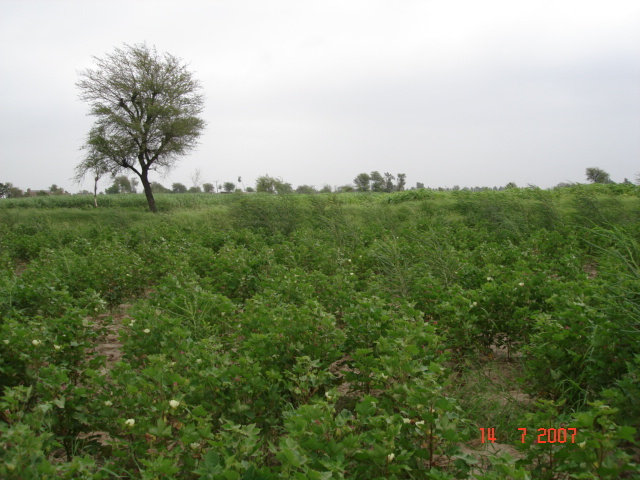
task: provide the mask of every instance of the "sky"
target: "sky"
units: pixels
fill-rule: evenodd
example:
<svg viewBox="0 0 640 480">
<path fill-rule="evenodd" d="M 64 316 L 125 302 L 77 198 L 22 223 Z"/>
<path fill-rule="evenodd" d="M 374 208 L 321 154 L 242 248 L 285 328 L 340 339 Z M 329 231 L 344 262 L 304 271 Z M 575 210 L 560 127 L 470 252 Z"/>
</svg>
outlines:
<svg viewBox="0 0 640 480">
<path fill-rule="evenodd" d="M 534 1 L 478 0 L 170 0 L 0 0 L 0 180 L 25 189 L 48 189 L 53 183 L 72 192 L 93 188 L 90 179 L 79 185 L 70 180 L 84 153 L 80 149 L 94 121 L 75 84 L 81 72 L 118 47 L 143 43 L 181 58 L 201 84 L 206 101 L 202 117 L 208 124 L 196 149 L 180 159 L 169 174 L 152 174 L 152 179 L 168 186 L 177 181 L 192 187 L 194 173 L 199 170 L 201 182 L 234 182 L 253 187 L 258 176 L 267 174 L 297 186 L 347 185 L 361 172 L 406 173 L 407 188 L 420 182 L 428 187 L 530 185 L 548 188 L 562 182 L 586 182 L 586 167 L 598 167 L 608 171 L 615 182 L 640 174 L 640 3 L 636 0 L 540 0 Z M 107 177 L 98 186 L 103 190 L 111 183 Z"/>
</svg>

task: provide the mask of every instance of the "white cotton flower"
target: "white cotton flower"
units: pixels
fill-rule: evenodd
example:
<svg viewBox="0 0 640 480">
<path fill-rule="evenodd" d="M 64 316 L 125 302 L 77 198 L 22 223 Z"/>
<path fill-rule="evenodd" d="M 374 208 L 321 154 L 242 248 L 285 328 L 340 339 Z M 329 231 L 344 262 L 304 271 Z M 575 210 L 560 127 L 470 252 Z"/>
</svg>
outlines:
<svg viewBox="0 0 640 480">
<path fill-rule="evenodd" d="M 387 455 L 387 459 L 389 463 L 390 462 L 395 458 L 395 454 L 393 453 L 391 453 Z"/>
<path fill-rule="evenodd" d="M 196 362 L 196 364 L 200 364 L 202 363 L 202 359 L 197 359 Z"/>
<path fill-rule="evenodd" d="M 492 280 L 493 282 L 493 278 L 489 276 L 488 278 L 487 276 L 487 281 L 491 282 Z"/>
<path fill-rule="evenodd" d="M 104 402 L 104 405 L 108 407 L 112 406 L 114 404 L 110 401 L 108 400 Z"/>
<path fill-rule="evenodd" d="M 147 334 L 150 333 L 150 329 L 147 328 L 143 330 L 143 333 Z"/>
<path fill-rule="evenodd" d="M 130 428 L 134 426 L 135 424 L 135 420 L 133 419 L 128 419 L 125 421 L 125 425 Z"/>
<path fill-rule="evenodd" d="M 180 404 L 180 402 L 176 400 L 171 400 L 169 403 L 169 404 L 172 409 L 176 409 Z"/>
<path fill-rule="evenodd" d="M 32 343 L 35 346 L 37 346 L 41 344 L 41 341 L 39 340 L 32 340 L 31 344 Z"/>
<path fill-rule="evenodd" d="M 521 281 L 518 285 L 521 287 L 525 286 L 524 285 L 523 281 L 522 283 Z"/>
<path fill-rule="evenodd" d="M 61 346 L 59 345 L 54 345 L 54 349 L 56 350 L 60 350 L 61 348 Z"/>
</svg>

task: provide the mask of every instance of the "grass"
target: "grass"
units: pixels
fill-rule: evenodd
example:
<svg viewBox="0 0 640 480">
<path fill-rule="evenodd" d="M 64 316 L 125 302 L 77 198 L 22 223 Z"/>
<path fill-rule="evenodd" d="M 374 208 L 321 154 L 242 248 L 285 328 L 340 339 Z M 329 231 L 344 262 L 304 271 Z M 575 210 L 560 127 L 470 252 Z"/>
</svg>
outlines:
<svg viewBox="0 0 640 480">
<path fill-rule="evenodd" d="M 457 399 L 470 420 L 475 423 L 476 428 L 495 428 L 496 435 L 499 443 L 515 444 L 520 441 L 520 433 L 517 428 L 524 427 L 524 416 L 530 409 L 531 399 L 520 390 L 520 384 L 517 379 L 522 373 L 519 363 L 511 361 L 507 362 L 505 358 L 495 357 L 491 359 L 469 360 L 464 368 L 458 372 L 451 388 L 451 395 Z"/>
</svg>

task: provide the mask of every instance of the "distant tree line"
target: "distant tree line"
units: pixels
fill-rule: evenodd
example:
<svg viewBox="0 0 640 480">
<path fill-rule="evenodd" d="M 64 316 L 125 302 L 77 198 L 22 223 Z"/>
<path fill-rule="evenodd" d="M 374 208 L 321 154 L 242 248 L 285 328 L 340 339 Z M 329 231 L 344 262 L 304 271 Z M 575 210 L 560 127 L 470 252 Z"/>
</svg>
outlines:
<svg viewBox="0 0 640 480">
<path fill-rule="evenodd" d="M 16 198 L 37 196 L 60 195 L 67 195 L 70 193 L 54 184 L 47 190 L 35 190 L 27 189 L 26 191 L 14 186 L 11 182 L 0 183 L 0 198 Z"/>
<path fill-rule="evenodd" d="M 291 184 L 280 178 L 263 175 L 256 179 L 255 188 L 250 186 L 245 188 L 241 176 L 236 180 L 244 188 L 238 188 L 236 183 L 228 181 L 214 184 L 200 182 L 201 173 L 197 170 L 192 176 L 193 185 L 189 187 L 179 182 L 174 183 L 168 188 L 157 182 L 151 182 L 151 188 L 154 193 L 214 193 L 253 192 L 273 194 L 285 194 L 294 193 L 301 194 L 359 192 L 398 192 L 406 189 L 406 174 L 399 173 L 395 176 L 387 172 L 382 175 L 376 171 L 369 173 L 361 173 L 355 177 L 353 183 L 333 188 L 328 184 L 318 189 L 311 185 L 301 185 L 294 189 Z M 47 190 L 23 190 L 8 182 L 0 184 L 0 198 L 15 198 L 35 196 L 64 195 L 70 193 L 54 184 Z M 130 177 L 120 175 L 113 177 L 113 184 L 103 192 L 107 194 L 123 194 L 138 193 L 139 179 L 134 176 Z M 499 187 L 489 187 L 485 186 L 465 187 L 459 186 L 430 188 L 437 191 L 472 191 L 503 190 L 518 187 L 514 182 L 510 182 L 506 185 Z M 586 168 L 586 177 L 589 182 L 603 184 L 615 184 L 608 172 L 596 167 Z M 426 188 L 423 182 L 418 182 L 410 190 Z M 561 182 L 553 188 L 567 187 L 574 184 L 567 182 Z M 640 185 L 640 172 L 635 178 L 635 183 Z M 634 184 L 629 179 L 625 178 L 622 184 Z M 79 194 L 92 194 L 83 189 Z"/>
</svg>

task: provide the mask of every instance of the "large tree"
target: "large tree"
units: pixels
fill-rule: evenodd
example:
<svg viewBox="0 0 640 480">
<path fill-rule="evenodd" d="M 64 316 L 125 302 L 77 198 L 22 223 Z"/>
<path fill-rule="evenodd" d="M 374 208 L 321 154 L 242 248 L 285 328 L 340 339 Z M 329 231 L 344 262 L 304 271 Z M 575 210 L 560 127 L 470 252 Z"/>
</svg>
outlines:
<svg viewBox="0 0 640 480">
<path fill-rule="evenodd" d="M 151 211 L 158 212 L 148 176 L 150 171 L 171 169 L 178 158 L 194 148 L 206 123 L 198 116 L 203 110 L 204 101 L 200 85 L 193 77 L 181 60 L 169 54 L 158 54 L 155 49 L 144 44 L 132 46 L 127 45 L 102 58 L 94 57 L 98 67 L 81 72 L 77 87 L 81 90 L 80 98 L 91 105 L 91 114 L 97 118 L 88 136 L 86 146 L 91 163 L 98 162 L 102 168 L 114 176 L 122 171 L 131 170 L 139 177 Z"/>
</svg>

